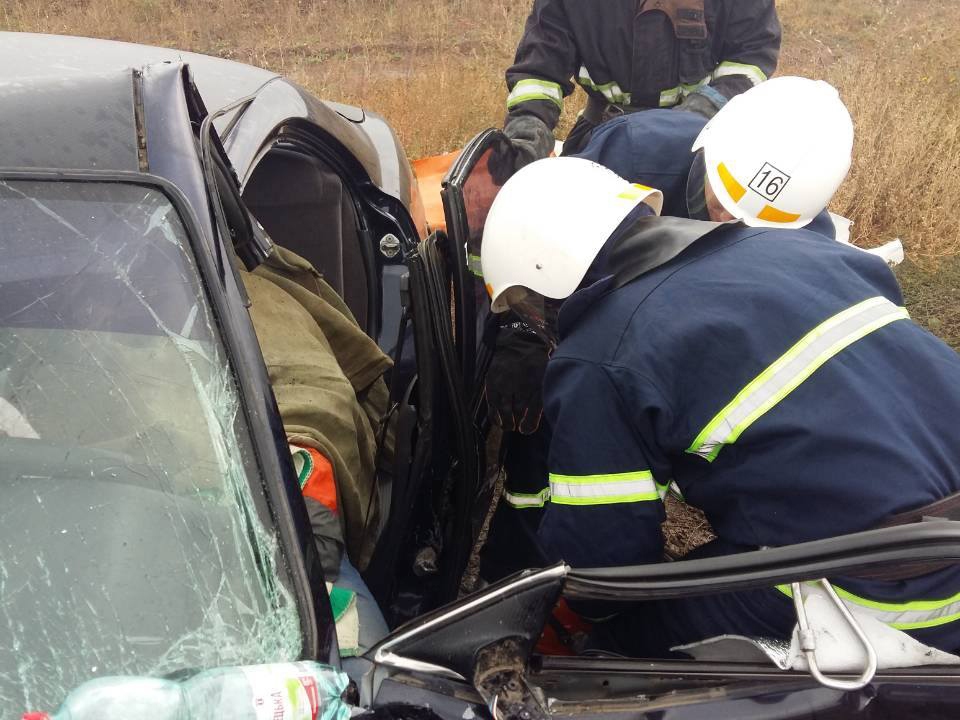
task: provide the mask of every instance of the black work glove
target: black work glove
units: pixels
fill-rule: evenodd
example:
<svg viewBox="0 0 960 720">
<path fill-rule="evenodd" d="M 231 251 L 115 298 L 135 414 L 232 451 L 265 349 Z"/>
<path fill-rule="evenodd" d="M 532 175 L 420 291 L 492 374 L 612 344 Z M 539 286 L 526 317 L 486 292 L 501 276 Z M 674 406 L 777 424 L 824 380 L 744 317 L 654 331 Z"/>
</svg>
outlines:
<svg viewBox="0 0 960 720">
<path fill-rule="evenodd" d="M 510 142 L 495 147 L 490 159 L 489 166 L 493 179 L 498 185 L 502 185 L 515 172 L 528 164 L 548 156 L 553 149 L 555 143 L 553 134 L 548 125 L 534 115 L 519 115 L 510 117 L 504 128 L 504 133 Z"/>
<path fill-rule="evenodd" d="M 539 426 L 543 410 L 542 383 L 549 354 L 548 346 L 523 322 L 516 321 L 500 328 L 485 383 L 487 402 L 494 421 L 506 431 L 516 431 L 528 435 L 533 434 Z"/>
<path fill-rule="evenodd" d="M 724 97 L 717 91 L 711 88 L 712 92 L 708 94 L 699 91 L 695 91 L 686 96 L 682 102 L 674 107 L 675 110 L 683 110 L 697 113 L 709 119 L 715 115 L 726 101 Z"/>
</svg>

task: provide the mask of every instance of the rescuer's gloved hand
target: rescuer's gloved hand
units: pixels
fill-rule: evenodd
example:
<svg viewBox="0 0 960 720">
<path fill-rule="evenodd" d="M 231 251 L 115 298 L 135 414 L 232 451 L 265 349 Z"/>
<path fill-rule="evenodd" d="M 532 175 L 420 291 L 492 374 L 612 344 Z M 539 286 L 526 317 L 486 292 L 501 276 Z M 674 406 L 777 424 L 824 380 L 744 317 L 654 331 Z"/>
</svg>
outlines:
<svg viewBox="0 0 960 720">
<path fill-rule="evenodd" d="M 708 86 L 704 86 L 687 95 L 682 102 L 674 107 L 674 109 L 695 112 L 702 115 L 708 119 L 712 118 L 727 101 L 726 97 L 714 88 Z"/>
<path fill-rule="evenodd" d="M 510 118 L 504 128 L 504 133 L 509 140 L 509 145 L 496 146 L 489 162 L 491 174 L 495 182 L 501 185 L 515 172 L 530 163 L 548 156 L 553 149 L 555 143 L 552 131 L 541 119 L 531 115 L 518 115 Z"/>
<path fill-rule="evenodd" d="M 497 336 L 494 353 L 487 373 L 485 386 L 487 401 L 494 421 L 506 431 L 518 431 L 523 434 L 531 435 L 538 429 L 542 413 L 542 382 L 549 354 L 546 344 L 522 322 L 516 321 L 501 328 Z"/>
</svg>

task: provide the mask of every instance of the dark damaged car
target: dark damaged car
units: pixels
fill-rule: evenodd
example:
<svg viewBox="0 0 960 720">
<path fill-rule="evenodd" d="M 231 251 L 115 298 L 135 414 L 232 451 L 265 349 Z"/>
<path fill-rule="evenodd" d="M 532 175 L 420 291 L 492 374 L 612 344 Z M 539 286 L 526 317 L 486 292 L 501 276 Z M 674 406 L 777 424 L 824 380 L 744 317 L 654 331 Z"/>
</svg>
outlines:
<svg viewBox="0 0 960 720">
<path fill-rule="evenodd" d="M 724 558 L 611 569 L 533 568 L 468 594 L 471 553 L 486 531 L 484 519 L 496 493 L 497 459 L 487 452 L 489 429 L 481 388 L 489 354 L 483 297 L 468 269 L 495 186 L 485 168 L 500 133 L 482 132 L 463 152 L 443 183 L 447 231 L 428 234 L 410 165 L 387 124 L 372 112 L 319 100 L 292 82 L 265 70 L 189 53 L 78 38 L 0 34 L 0 493 L 0 717 L 57 707 L 73 687 L 106 674 L 187 677 L 207 668 L 303 659 L 339 665 L 330 601 L 273 394 L 231 256 L 255 268 L 275 240 L 319 266 L 370 336 L 396 360 L 390 383 L 398 430 L 396 460 L 383 478 L 386 520 L 366 577 L 394 631 L 366 656 L 367 670 L 349 691 L 354 704 L 451 718 L 831 718 L 956 717 L 960 712 L 960 669 L 950 665 L 876 666 L 877 655 L 853 632 L 861 658 L 852 670 L 820 671 L 815 650 L 804 647 L 808 670 L 788 660 L 792 648 L 758 640 L 708 643 L 680 661 L 542 652 L 538 642 L 548 626 L 563 634 L 553 612 L 559 600 L 624 603 L 806 581 L 884 565 L 960 559 L 960 524 L 922 523 Z"/>
</svg>

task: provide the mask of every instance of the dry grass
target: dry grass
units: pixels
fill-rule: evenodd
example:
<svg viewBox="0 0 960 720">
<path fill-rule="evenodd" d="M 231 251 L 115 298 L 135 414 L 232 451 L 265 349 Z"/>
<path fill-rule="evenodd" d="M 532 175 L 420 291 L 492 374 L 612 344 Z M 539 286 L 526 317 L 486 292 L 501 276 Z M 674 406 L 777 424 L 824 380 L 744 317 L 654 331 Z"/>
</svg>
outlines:
<svg viewBox="0 0 960 720">
<path fill-rule="evenodd" d="M 930 268 L 940 260 L 960 254 L 960 217 L 955 210 L 960 198 L 960 89 L 960 4 L 952 0 L 807 0 L 791 4 L 783 14 L 786 41 L 780 71 L 826 78 L 838 87 L 855 120 L 857 135 L 854 165 L 834 204 L 837 211 L 856 220 L 856 237 L 861 244 L 871 245 L 894 236 L 902 237 L 910 257 Z"/>
<path fill-rule="evenodd" d="M 396 128 L 412 157 L 459 148 L 475 131 L 502 122 L 504 97 L 503 70 L 509 64 L 530 2 L 524 0 L 99 0 L 0 0 L 0 28 L 85 35 L 180 47 L 260 65 L 284 73 L 324 97 L 363 105 L 384 114 Z M 929 271 L 940 259 L 960 254 L 960 215 L 954 210 L 960 199 L 960 55 L 960 4 L 953 0 L 779 0 L 786 35 L 780 71 L 822 77 L 838 85 L 855 118 L 858 132 L 856 160 L 849 179 L 835 201 L 835 210 L 854 218 L 857 241 L 868 246 L 897 235 L 903 238 L 909 254 Z M 565 110 L 565 127 L 583 100 L 580 94 Z"/>
<path fill-rule="evenodd" d="M 285 74 L 322 96 L 375 109 L 391 121 L 412 157 L 456 149 L 480 129 L 502 122 L 504 96 L 503 71 L 510 61 L 526 14 L 525 2 L 513 0 L 330 0 L 314 2 L 283 0 L 0 0 L 0 28 L 85 35 L 179 47 L 259 65 Z"/>
</svg>

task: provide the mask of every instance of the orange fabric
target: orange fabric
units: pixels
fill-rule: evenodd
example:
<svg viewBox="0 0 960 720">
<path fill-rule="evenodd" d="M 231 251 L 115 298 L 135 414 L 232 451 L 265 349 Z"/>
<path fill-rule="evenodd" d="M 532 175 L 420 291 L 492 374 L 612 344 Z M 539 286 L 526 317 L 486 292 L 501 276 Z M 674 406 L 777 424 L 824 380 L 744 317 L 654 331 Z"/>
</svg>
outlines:
<svg viewBox="0 0 960 720">
<path fill-rule="evenodd" d="M 575 640 L 589 634 L 592 630 L 592 625 L 570 609 L 565 599 L 561 597 L 552 613 L 552 622 L 547 624 L 536 646 L 536 652 L 544 655 L 565 656 L 576 655 Z"/>
<path fill-rule="evenodd" d="M 418 159 L 412 163 L 425 213 L 428 233 L 439 230 L 446 231 L 446 224 L 440 192 L 443 179 L 460 153 L 459 151 Z"/>
<path fill-rule="evenodd" d="M 333 467 L 329 460 L 324 455 L 314 448 L 303 448 L 309 453 L 313 462 L 313 468 L 302 488 L 303 496 L 311 498 L 321 503 L 335 513 L 338 511 L 336 488 Z"/>
</svg>

